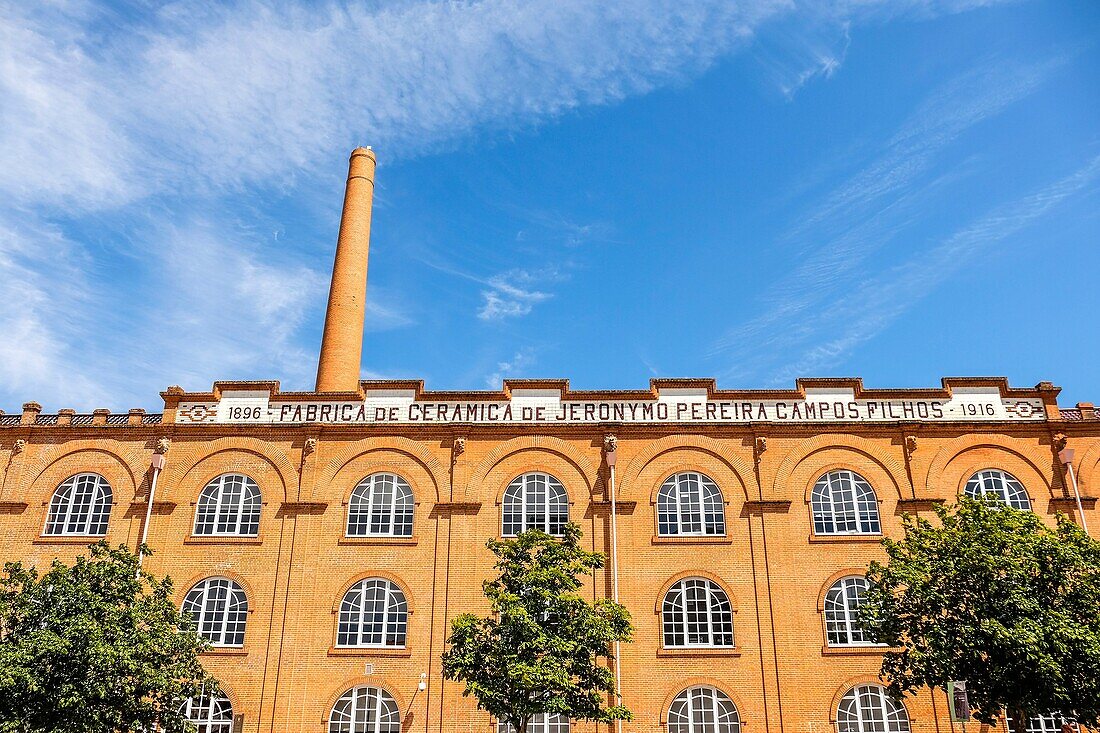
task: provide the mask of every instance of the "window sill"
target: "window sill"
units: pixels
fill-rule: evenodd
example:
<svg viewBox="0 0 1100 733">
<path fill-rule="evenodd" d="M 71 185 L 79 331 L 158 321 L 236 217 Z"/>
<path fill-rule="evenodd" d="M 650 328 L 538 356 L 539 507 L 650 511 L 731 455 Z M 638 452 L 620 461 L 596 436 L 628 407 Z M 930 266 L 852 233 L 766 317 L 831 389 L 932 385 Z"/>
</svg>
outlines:
<svg viewBox="0 0 1100 733">
<path fill-rule="evenodd" d="M 262 537 L 258 536 L 218 535 L 191 535 L 183 540 L 183 544 L 226 544 L 249 545 L 258 545 L 262 543 Z"/>
<path fill-rule="evenodd" d="M 418 537 L 414 535 L 409 537 L 399 536 L 354 536 L 352 537 L 344 536 L 338 539 L 337 544 L 342 545 L 386 545 L 409 546 L 418 544 Z"/>
<path fill-rule="evenodd" d="M 678 535 L 662 536 L 656 535 L 652 537 L 652 544 L 684 544 L 688 545 L 697 544 L 729 545 L 732 544 L 732 540 L 729 536 L 707 535 Z"/>
<path fill-rule="evenodd" d="M 887 652 L 897 649 L 884 645 L 880 645 L 867 644 L 863 645 L 835 646 L 823 646 L 822 651 L 822 656 L 881 656 Z"/>
<path fill-rule="evenodd" d="M 106 535 L 42 535 L 32 540 L 32 544 L 62 544 L 85 545 L 91 545 L 106 539 Z"/>
<path fill-rule="evenodd" d="M 849 534 L 821 535 L 811 534 L 807 540 L 811 543 L 873 543 L 877 544 L 881 543 L 884 538 L 884 534 Z"/>
<path fill-rule="evenodd" d="M 743 650 L 739 647 L 685 647 L 683 648 L 661 648 L 657 650 L 657 657 L 661 658 L 666 657 L 676 658 L 705 657 L 740 657 Z"/>
<path fill-rule="evenodd" d="M 202 652 L 202 655 L 235 657 L 246 656 L 250 653 L 246 647 L 213 647 Z"/>
<path fill-rule="evenodd" d="M 361 657 L 368 656 L 401 658 L 402 657 L 411 657 L 411 649 L 407 647 L 331 647 L 327 653 L 329 657 Z"/>
</svg>

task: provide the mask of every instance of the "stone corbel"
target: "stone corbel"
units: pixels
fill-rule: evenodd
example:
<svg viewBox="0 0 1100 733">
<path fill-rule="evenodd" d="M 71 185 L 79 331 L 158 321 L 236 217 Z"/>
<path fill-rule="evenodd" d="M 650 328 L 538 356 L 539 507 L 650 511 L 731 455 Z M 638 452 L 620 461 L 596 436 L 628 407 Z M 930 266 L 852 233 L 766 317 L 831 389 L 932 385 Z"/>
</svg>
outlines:
<svg viewBox="0 0 1100 733">
<path fill-rule="evenodd" d="M 309 436 L 303 441 L 299 469 L 299 486 L 298 497 L 300 502 L 310 503 L 314 501 L 314 488 L 316 483 L 318 438 L 314 436 Z"/>
</svg>

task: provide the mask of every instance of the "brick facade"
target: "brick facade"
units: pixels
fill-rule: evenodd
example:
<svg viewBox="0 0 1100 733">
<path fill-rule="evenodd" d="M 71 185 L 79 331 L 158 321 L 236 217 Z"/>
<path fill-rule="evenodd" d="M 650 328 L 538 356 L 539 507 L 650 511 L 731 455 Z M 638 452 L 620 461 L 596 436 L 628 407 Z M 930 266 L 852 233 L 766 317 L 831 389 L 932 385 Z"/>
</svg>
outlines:
<svg viewBox="0 0 1100 733">
<path fill-rule="evenodd" d="M 880 658 L 876 648 L 827 648 L 821 615 L 827 586 L 882 556 L 878 536 L 814 536 L 809 505 L 810 490 L 822 473 L 838 468 L 854 470 L 875 488 L 884 536 L 898 536 L 902 512 L 928 513 L 936 501 L 953 501 L 973 472 L 990 467 L 1009 471 L 1026 487 L 1035 511 L 1052 522 L 1055 510 L 1075 515 L 1075 504 L 1057 451 L 1069 446 L 1091 528 L 1100 528 L 1095 498 L 1100 492 L 1100 423 L 1089 405 L 1060 411 L 1051 403 L 1047 421 L 932 424 L 928 422 L 708 425 L 273 425 L 183 424 L 173 421 L 172 399 L 162 421 L 149 414 L 44 417 L 32 403 L 21 416 L 0 417 L 0 557 L 46 564 L 84 551 L 88 538 L 42 536 L 49 502 L 58 485 L 73 474 L 92 471 L 106 478 L 115 493 L 107 540 L 135 548 L 141 538 L 157 439 L 170 438 L 149 527 L 150 571 L 174 578 L 179 602 L 194 583 L 211 576 L 232 578 L 247 592 L 249 608 L 244 647 L 210 651 L 203 661 L 224 683 L 245 731 L 322 731 L 335 699 L 357 683 L 382 687 L 396 699 L 407 731 L 493 731 L 492 723 L 456 685 L 441 681 L 439 661 L 450 620 L 461 612 L 486 610 L 479 586 L 492 568 L 485 541 L 500 535 L 502 495 L 510 480 L 530 470 L 550 473 L 566 486 L 570 515 L 593 550 L 610 553 L 610 509 L 604 435 L 617 436 L 617 522 L 621 598 L 633 615 L 638 633 L 622 652 L 623 698 L 637 717 L 623 731 L 661 731 L 673 696 L 694 683 L 713 685 L 730 695 L 748 731 L 827 731 L 832 727 L 839 697 L 855 683 L 875 680 Z M 734 649 L 662 649 L 660 607 L 665 590 L 684 577 L 710 578 L 726 591 L 734 611 Z M 408 639 L 404 649 L 338 649 L 335 642 L 337 610 L 345 589 L 366 576 L 388 578 L 404 591 L 409 607 Z M 658 537 L 656 495 L 664 479 L 681 471 L 697 471 L 711 477 L 724 493 L 726 532 L 722 537 Z M 416 504 L 411 538 L 344 537 L 349 494 L 360 479 L 377 472 L 397 473 L 411 486 Z M 264 497 L 257 537 L 194 537 L 196 498 L 210 480 L 224 473 L 243 473 L 256 481 Z M 914 732 L 951 731 L 943 694 L 926 692 L 905 702 Z M 593 598 L 611 595 L 610 571 L 594 576 L 586 590 Z M 578 733 L 607 728 L 577 723 Z"/>
</svg>

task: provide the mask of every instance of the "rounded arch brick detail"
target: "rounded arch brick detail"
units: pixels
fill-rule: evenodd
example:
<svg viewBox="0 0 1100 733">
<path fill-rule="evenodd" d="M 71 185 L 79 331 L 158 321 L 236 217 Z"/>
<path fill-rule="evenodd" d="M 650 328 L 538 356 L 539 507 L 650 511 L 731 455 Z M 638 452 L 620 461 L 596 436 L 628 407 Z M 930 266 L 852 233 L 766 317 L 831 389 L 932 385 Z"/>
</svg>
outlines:
<svg viewBox="0 0 1100 733">
<path fill-rule="evenodd" d="M 144 472 L 131 461 L 125 459 L 121 443 L 116 440 L 79 440 L 57 447 L 58 450 L 45 451 L 32 465 L 28 473 L 34 478 L 24 484 L 30 487 L 30 496 L 41 492 L 45 502 L 50 501 L 57 489 L 57 485 L 72 475 L 79 473 L 98 473 L 110 483 L 114 504 L 124 501 L 134 501 L 145 479 Z M 95 460 L 82 464 L 72 459 L 80 453 L 86 453 L 90 456 L 97 456 L 100 462 L 105 457 L 110 460 L 111 470 L 107 470 Z M 65 462 L 71 463 L 63 470 L 59 470 Z M 128 485 L 118 485 L 121 478 Z"/>
<path fill-rule="evenodd" d="M 871 685 L 885 689 L 886 685 L 880 677 L 872 674 L 865 674 L 849 678 L 839 686 L 832 699 L 829 710 L 829 722 L 835 725 L 840 702 L 846 694 L 858 686 Z M 905 711 L 911 724 L 913 720 L 904 699 L 900 703 Z"/>
<path fill-rule="evenodd" d="M 575 467 L 588 483 L 589 492 L 592 492 L 598 481 L 599 465 L 577 447 L 557 437 L 541 435 L 516 437 L 504 442 L 485 455 L 471 475 L 463 491 L 463 500 L 468 499 L 470 492 L 470 488 L 482 485 L 493 468 L 510 456 L 520 452 L 529 451 L 554 453 Z"/>
<path fill-rule="evenodd" d="M 785 456 L 776 473 L 772 487 L 771 497 L 795 499 L 790 484 L 796 470 L 812 456 L 824 450 L 835 449 L 853 451 L 862 455 L 877 464 L 890 479 L 897 496 L 902 496 L 903 478 L 906 474 L 904 464 L 900 457 L 891 455 L 871 440 L 853 434 L 826 434 L 816 436 L 805 441 Z M 817 477 L 814 477 L 803 491 L 799 501 L 808 500 L 808 491 Z"/>
<path fill-rule="evenodd" d="M 824 606 L 825 598 L 830 588 L 836 583 L 844 578 L 855 577 L 866 578 L 868 567 L 850 567 L 835 572 L 824 581 L 820 590 L 817 602 L 817 610 L 819 613 L 824 611 Z"/>
<path fill-rule="evenodd" d="M 178 443 L 169 451 L 166 470 L 162 485 L 166 487 L 165 500 L 178 503 L 191 500 L 181 494 L 182 488 L 191 477 L 192 472 L 204 463 L 217 456 L 228 453 L 246 453 L 267 462 L 274 470 L 282 482 L 283 496 L 278 498 L 279 502 L 291 500 L 297 495 L 298 483 L 298 471 L 285 452 L 276 448 L 272 443 L 249 437 L 223 437 L 207 443 L 190 445 L 186 443 Z M 172 451 L 186 452 L 187 457 L 183 462 L 173 464 Z M 271 500 L 265 495 L 265 502 Z"/>
<path fill-rule="evenodd" d="M 708 580 L 716 584 L 726 595 L 730 603 L 732 613 L 738 613 L 739 606 L 727 580 L 710 571 L 701 569 L 691 569 L 679 572 L 665 580 L 661 586 L 654 603 L 654 612 L 657 617 L 661 615 L 664 598 L 675 584 L 685 579 L 698 578 Z"/>
<path fill-rule="evenodd" d="M 188 582 L 179 585 L 176 590 L 176 606 L 181 607 L 186 595 L 197 585 L 206 580 L 223 578 L 235 583 L 245 592 L 248 613 L 253 614 L 257 609 L 256 605 L 258 597 L 251 583 L 242 575 L 231 569 L 215 569 L 192 575 Z"/>
<path fill-rule="evenodd" d="M 667 730 L 669 708 L 676 697 L 686 690 L 696 687 L 711 687 L 721 692 L 731 699 L 744 726 L 745 722 L 743 718 L 746 709 L 744 702 L 731 684 L 710 676 L 693 676 L 676 681 L 670 688 L 663 701 L 660 711 L 660 725 L 662 730 Z"/>
<path fill-rule="evenodd" d="M 55 472 L 55 468 L 76 454 L 87 453 L 107 457 L 122 470 L 121 474 L 128 478 L 129 487 L 116 486 L 111 476 L 105 476 L 111 484 L 115 502 L 123 500 L 133 501 L 144 480 L 145 471 L 141 465 L 139 455 L 136 461 L 127 460 L 125 456 L 126 451 L 123 444 L 115 440 L 79 440 L 53 446 L 41 452 L 34 462 L 28 466 L 24 475 L 30 478 L 24 485 L 31 487 L 32 493 L 42 489 L 38 485 L 43 478 Z M 93 463 L 84 467 L 74 464 L 69 469 L 72 475 L 79 473 L 103 473 Z M 49 501 L 58 486 L 54 485 L 45 487 L 45 500 Z M 128 489 L 128 495 L 123 495 L 119 492 L 124 488 Z"/>
<path fill-rule="evenodd" d="M 1083 453 L 1075 468 L 1077 478 L 1082 495 L 1095 496 L 1096 483 L 1100 481 L 1100 441 L 1094 441 L 1090 447 Z"/>
<path fill-rule="evenodd" d="M 369 570 L 360 572 L 351 577 L 342 584 L 331 605 L 331 610 L 333 614 L 339 613 L 340 607 L 346 594 L 359 582 L 371 579 L 380 579 L 393 583 L 404 594 L 408 614 L 412 615 L 415 610 L 414 597 L 408 584 L 397 574 L 384 570 Z"/>
<path fill-rule="evenodd" d="M 333 708 L 338 700 L 350 690 L 359 687 L 370 687 L 382 690 L 388 694 L 396 703 L 402 722 L 402 729 L 404 729 L 404 721 L 408 711 L 405 698 L 395 689 L 396 685 L 387 683 L 387 674 L 374 674 L 370 675 L 360 675 L 345 679 L 335 691 L 330 693 L 323 703 L 321 722 L 327 725 Z"/>
<path fill-rule="evenodd" d="M 421 443 L 405 437 L 394 436 L 386 438 L 372 438 L 356 441 L 343 448 L 334 456 L 326 462 L 317 485 L 324 486 L 331 484 L 342 469 L 360 456 L 381 451 L 387 451 L 405 454 L 421 465 L 424 470 L 430 475 L 435 485 L 435 501 L 442 501 L 446 494 L 446 490 L 449 484 L 448 470 L 440 460 Z"/>
<path fill-rule="evenodd" d="M 708 454 L 723 463 L 740 480 L 745 500 L 752 498 L 752 490 L 756 488 L 755 471 L 749 462 L 733 453 L 719 441 L 705 436 L 679 435 L 669 435 L 653 441 L 631 459 L 620 477 L 620 484 L 624 489 L 624 495 L 629 494 L 635 496 L 632 488 L 648 465 L 666 453 L 676 450 L 700 451 Z M 661 488 L 659 483 L 651 492 L 650 499 L 655 502 L 657 492 Z M 728 502 L 729 498 L 723 491 L 723 499 Z"/>
<path fill-rule="evenodd" d="M 1011 458 L 1013 463 L 1024 463 L 1042 482 L 1042 486 L 1049 496 L 1052 489 L 1052 483 L 1046 472 L 1033 460 L 1020 450 L 1020 446 L 1001 436 L 986 434 L 967 434 L 954 439 L 941 447 L 931 461 L 924 482 L 924 490 L 934 494 L 941 490 L 951 490 L 954 495 L 961 491 L 961 482 L 965 482 L 969 477 L 963 477 L 958 481 L 949 482 L 949 486 L 942 486 L 949 467 L 953 461 L 962 457 L 969 451 L 981 448 L 990 448 L 1006 452 Z M 1000 468 L 1016 475 L 1011 466 L 1004 467 L 994 465 L 995 461 L 983 460 L 976 462 L 977 470 L 988 468 Z M 1032 500 L 1036 498 L 1029 490 Z M 1023 481 L 1025 477 L 1015 476 Z"/>
</svg>

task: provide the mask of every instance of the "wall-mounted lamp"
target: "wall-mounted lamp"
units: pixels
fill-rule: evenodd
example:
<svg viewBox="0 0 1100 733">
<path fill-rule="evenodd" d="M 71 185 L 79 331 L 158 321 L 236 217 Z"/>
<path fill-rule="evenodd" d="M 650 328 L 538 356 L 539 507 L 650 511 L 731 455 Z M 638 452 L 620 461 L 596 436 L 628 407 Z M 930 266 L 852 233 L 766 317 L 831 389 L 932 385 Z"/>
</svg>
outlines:
<svg viewBox="0 0 1100 733">
<path fill-rule="evenodd" d="M 422 672 L 420 675 L 420 680 L 418 686 L 418 690 L 422 691 L 426 690 L 427 684 L 426 682 L 427 674 Z"/>
</svg>

